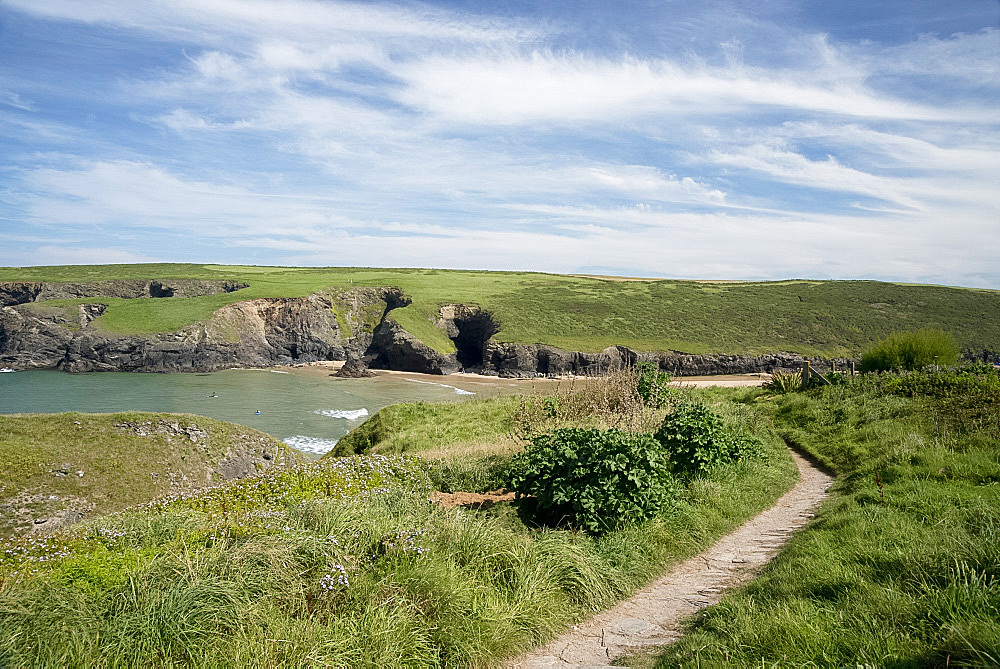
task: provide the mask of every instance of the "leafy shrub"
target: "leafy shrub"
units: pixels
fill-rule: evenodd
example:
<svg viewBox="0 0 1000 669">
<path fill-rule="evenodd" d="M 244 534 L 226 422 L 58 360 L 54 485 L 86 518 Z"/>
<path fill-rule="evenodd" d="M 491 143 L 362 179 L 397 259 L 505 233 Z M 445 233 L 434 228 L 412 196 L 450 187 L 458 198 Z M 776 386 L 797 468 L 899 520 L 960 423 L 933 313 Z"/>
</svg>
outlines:
<svg viewBox="0 0 1000 669">
<path fill-rule="evenodd" d="M 831 385 L 846 385 L 849 381 L 848 375 L 840 372 L 828 371 L 824 376 Z"/>
<path fill-rule="evenodd" d="M 956 362 L 959 352 L 959 348 L 952 335 L 940 330 L 924 329 L 918 331 L 894 333 L 868 350 L 862 355 L 860 367 L 862 372 L 883 371 L 920 370 L 932 365 L 948 366 Z"/>
<path fill-rule="evenodd" d="M 533 437 L 524 451 L 513 458 L 509 472 L 510 486 L 520 493 L 537 496 L 538 511 L 553 520 L 567 520 L 574 525 L 595 533 L 611 530 L 620 525 L 644 520 L 671 507 L 676 499 L 678 487 L 670 472 L 670 464 L 658 441 L 648 434 L 632 434 L 619 430 L 564 428 Z"/>
<path fill-rule="evenodd" d="M 885 393 L 909 397 L 926 396 L 940 398 L 972 394 L 980 392 L 1000 393 L 1000 377 L 995 370 L 988 370 L 984 373 L 971 373 L 965 370 L 954 372 L 932 372 L 914 373 L 897 376 L 889 376 L 883 379 L 882 389 Z"/>
<path fill-rule="evenodd" d="M 666 416 L 655 436 L 670 458 L 674 470 L 688 474 L 704 473 L 719 464 L 752 457 L 761 451 L 761 444 L 751 436 L 735 434 L 727 428 L 721 416 L 701 403 L 682 403 L 670 414 Z"/>
<path fill-rule="evenodd" d="M 677 392 L 668 385 L 671 379 L 669 374 L 661 371 L 656 363 L 650 362 L 643 362 L 635 365 L 634 370 L 636 377 L 636 391 L 643 404 L 654 409 L 659 409 L 666 405 Z"/>
</svg>

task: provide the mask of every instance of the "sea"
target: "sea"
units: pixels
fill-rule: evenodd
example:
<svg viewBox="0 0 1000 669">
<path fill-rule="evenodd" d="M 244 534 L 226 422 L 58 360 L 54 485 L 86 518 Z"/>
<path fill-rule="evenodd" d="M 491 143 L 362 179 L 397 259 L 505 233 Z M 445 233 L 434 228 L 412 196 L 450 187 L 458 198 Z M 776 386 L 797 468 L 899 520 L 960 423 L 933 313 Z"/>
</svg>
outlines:
<svg viewBox="0 0 1000 669">
<path fill-rule="evenodd" d="M 110 372 L 71 374 L 55 370 L 14 371 L 0 367 L 0 414 L 73 412 L 106 413 L 126 411 L 143 411 L 197 414 L 254 428 L 269 434 L 312 457 L 317 457 L 331 450 L 338 439 L 380 409 L 393 403 L 418 401 L 437 402 L 462 401 L 476 394 L 442 381 L 387 374 L 361 380 L 273 369 L 236 369 L 210 373 L 118 373 Z"/>
</svg>

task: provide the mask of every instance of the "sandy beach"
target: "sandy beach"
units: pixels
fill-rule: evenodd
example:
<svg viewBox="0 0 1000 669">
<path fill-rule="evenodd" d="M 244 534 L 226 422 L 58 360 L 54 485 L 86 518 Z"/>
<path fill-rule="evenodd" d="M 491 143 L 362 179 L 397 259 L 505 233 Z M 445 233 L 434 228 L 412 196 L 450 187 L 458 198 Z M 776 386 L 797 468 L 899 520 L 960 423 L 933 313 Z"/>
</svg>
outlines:
<svg viewBox="0 0 1000 669">
<path fill-rule="evenodd" d="M 391 370 L 372 370 L 376 375 L 370 378 L 373 383 L 379 383 L 379 377 L 408 378 L 416 382 L 441 384 L 485 396 L 539 391 L 559 385 L 586 382 L 594 377 L 568 375 L 559 377 L 521 379 L 500 377 L 467 372 L 439 375 Z M 767 373 L 752 373 L 754 374 L 675 377 L 670 384 L 679 387 L 747 387 L 761 385 L 771 378 Z M 314 376 L 325 376 L 335 380 L 339 377 L 333 376 L 343 365 L 345 361 L 321 361 L 287 366 L 278 366 L 275 370 Z"/>
</svg>

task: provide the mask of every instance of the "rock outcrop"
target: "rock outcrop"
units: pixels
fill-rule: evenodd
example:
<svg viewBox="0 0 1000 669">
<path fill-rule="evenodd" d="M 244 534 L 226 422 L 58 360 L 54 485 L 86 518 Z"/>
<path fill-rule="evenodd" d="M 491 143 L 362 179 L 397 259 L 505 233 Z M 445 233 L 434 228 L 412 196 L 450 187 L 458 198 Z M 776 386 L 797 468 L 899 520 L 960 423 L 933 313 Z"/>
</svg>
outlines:
<svg viewBox="0 0 1000 669">
<path fill-rule="evenodd" d="M 145 298 L 193 297 L 233 292 L 248 287 L 247 283 L 225 280 L 218 281 L 180 279 L 176 280 L 109 280 L 84 283 L 56 282 L 0 282 L 0 306 L 9 306 L 31 302 L 56 299 L 74 299 L 96 297 L 105 297 L 129 299 Z"/>
<path fill-rule="evenodd" d="M 499 342 L 492 339 L 501 327 L 491 313 L 475 305 L 453 304 L 442 307 L 437 325 L 455 342 L 456 353 L 442 354 L 430 348 L 391 318 L 391 311 L 409 305 L 409 299 L 396 288 L 365 288 L 317 293 L 303 298 L 258 298 L 231 303 L 215 312 L 210 319 L 173 332 L 154 335 L 114 335 L 95 324 L 107 307 L 103 304 L 49 305 L 46 300 L 97 297 L 165 298 L 232 292 L 247 286 L 233 281 L 155 281 L 121 280 L 89 284 L 12 282 L 0 283 L 0 366 L 20 369 L 57 367 L 70 372 L 104 371 L 205 372 L 233 367 L 264 366 L 324 360 L 352 360 L 343 375 L 366 375 L 368 367 L 444 375 L 462 369 L 519 378 L 564 374 L 593 375 L 648 360 L 674 375 L 731 374 L 801 368 L 807 358 L 786 352 L 763 355 L 694 355 L 677 352 L 639 353 L 617 345 L 596 353 L 569 351 L 548 345 Z M 831 361 L 809 359 L 820 371 Z"/>
<path fill-rule="evenodd" d="M 0 308 L 0 366 L 21 369 L 57 367 L 70 372 L 104 371 L 205 372 L 234 367 L 248 367 L 325 360 L 344 360 L 349 349 L 365 355 L 370 347 L 372 335 L 362 328 L 355 333 L 352 324 L 365 322 L 364 315 L 347 313 L 345 319 L 352 331 L 342 332 L 333 303 L 355 305 L 359 311 L 386 313 L 388 304 L 397 304 L 401 294 L 396 289 L 359 289 L 347 295 L 319 293 L 302 298 L 265 298 L 232 303 L 216 311 L 210 319 L 172 332 L 153 335 L 114 335 L 103 330 L 93 322 L 106 308 L 104 304 L 49 305 L 38 296 L 54 293 L 45 288 L 35 291 L 35 286 L 6 284 L 3 294 L 12 300 L 34 295 L 35 299 Z M 208 289 L 212 286 L 188 286 L 184 289 Z"/>
<path fill-rule="evenodd" d="M 848 367 L 851 361 L 847 359 L 830 360 L 819 358 L 807 358 L 798 354 L 782 353 L 759 355 L 694 355 L 675 352 L 640 353 L 621 346 L 609 347 L 598 353 L 567 351 L 553 346 L 492 342 L 487 345 L 482 373 L 514 378 L 569 374 L 578 375 L 597 375 L 641 362 L 653 362 L 662 370 L 678 376 L 756 373 L 801 368 L 807 360 L 819 371 L 825 371 L 834 361 L 842 368 Z"/>
<path fill-rule="evenodd" d="M 375 330 L 365 358 L 370 367 L 433 374 L 446 374 L 458 371 L 460 367 L 454 354 L 445 355 L 433 350 L 403 328 L 388 316 Z"/>
</svg>

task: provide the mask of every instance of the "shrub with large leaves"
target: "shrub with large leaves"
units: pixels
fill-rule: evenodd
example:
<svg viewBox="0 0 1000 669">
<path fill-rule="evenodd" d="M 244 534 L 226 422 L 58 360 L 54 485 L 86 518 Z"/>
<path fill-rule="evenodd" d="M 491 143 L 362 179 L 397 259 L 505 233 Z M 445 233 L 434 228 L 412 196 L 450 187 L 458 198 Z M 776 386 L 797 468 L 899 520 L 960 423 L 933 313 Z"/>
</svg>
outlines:
<svg viewBox="0 0 1000 669">
<path fill-rule="evenodd" d="M 606 531 L 627 523 L 642 521 L 674 506 L 679 488 L 670 472 L 670 464 L 659 443 L 650 434 L 633 434 L 618 430 L 564 428 L 533 437 L 526 449 L 512 460 L 509 479 L 513 488 L 520 493 L 537 496 L 538 511 L 554 521 L 565 521 L 594 533 Z"/>
<path fill-rule="evenodd" d="M 701 403 L 692 402 L 677 405 L 672 413 L 667 415 L 655 435 L 656 440 L 661 444 L 666 455 L 670 458 L 674 471 L 690 475 L 706 472 L 720 463 L 736 461 L 758 455 L 761 449 L 760 443 L 752 437 L 733 433 L 725 424 L 721 416 Z"/>
</svg>

